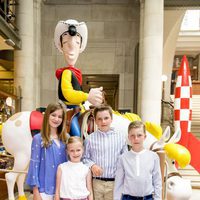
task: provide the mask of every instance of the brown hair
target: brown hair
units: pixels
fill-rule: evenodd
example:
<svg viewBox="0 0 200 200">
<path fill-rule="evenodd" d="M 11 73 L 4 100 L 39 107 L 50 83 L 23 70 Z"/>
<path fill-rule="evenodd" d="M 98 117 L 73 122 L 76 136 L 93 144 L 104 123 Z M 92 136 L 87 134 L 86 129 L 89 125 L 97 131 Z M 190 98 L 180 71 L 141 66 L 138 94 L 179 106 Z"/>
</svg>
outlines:
<svg viewBox="0 0 200 200">
<path fill-rule="evenodd" d="M 64 107 L 59 103 L 52 103 L 47 106 L 44 116 L 43 121 L 41 132 L 41 134 L 42 138 L 44 147 L 49 147 L 47 146 L 51 145 L 50 130 L 49 120 L 50 114 L 56 111 L 57 110 L 62 109 L 63 113 L 62 114 L 62 122 L 58 128 L 57 129 L 57 133 L 60 140 L 65 143 L 66 141 L 66 112 Z"/>
<path fill-rule="evenodd" d="M 113 115 L 112 112 L 112 108 L 108 105 L 100 105 L 102 106 L 95 107 L 93 112 L 94 116 L 95 120 L 96 119 L 97 113 L 100 112 L 104 111 L 108 111 L 112 119 Z"/>
<path fill-rule="evenodd" d="M 145 133 L 146 135 L 146 129 L 144 123 L 141 121 L 136 120 L 136 121 L 131 122 L 128 127 L 128 132 L 129 134 L 130 130 L 139 128 L 143 128 L 144 135 Z"/>
</svg>

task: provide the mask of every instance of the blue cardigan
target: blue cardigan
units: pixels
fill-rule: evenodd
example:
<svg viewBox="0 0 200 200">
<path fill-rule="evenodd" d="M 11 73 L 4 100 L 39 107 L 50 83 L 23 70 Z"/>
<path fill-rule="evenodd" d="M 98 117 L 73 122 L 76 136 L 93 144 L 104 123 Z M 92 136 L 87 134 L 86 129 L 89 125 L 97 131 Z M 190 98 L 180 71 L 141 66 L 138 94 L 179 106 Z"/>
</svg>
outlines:
<svg viewBox="0 0 200 200">
<path fill-rule="evenodd" d="M 38 134 L 36 135 L 35 135 L 32 142 L 31 151 L 31 157 L 27 178 L 26 183 L 32 188 L 35 186 L 39 187 L 38 188 L 40 193 L 45 193 L 49 195 L 51 195 L 55 194 L 56 181 L 56 177 L 57 169 L 58 165 L 62 163 L 67 161 L 67 158 L 65 148 L 66 145 L 61 141 L 60 142 L 60 148 L 53 140 L 52 143 L 49 147 L 45 148 L 43 146 L 41 135 L 42 134 Z"/>
</svg>

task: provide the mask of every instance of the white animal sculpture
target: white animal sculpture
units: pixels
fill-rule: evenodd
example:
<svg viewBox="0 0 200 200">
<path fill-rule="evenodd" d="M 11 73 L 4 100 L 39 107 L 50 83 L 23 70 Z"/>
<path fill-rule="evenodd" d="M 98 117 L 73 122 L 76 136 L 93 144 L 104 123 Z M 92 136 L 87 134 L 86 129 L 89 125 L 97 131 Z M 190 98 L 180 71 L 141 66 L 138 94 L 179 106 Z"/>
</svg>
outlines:
<svg viewBox="0 0 200 200">
<path fill-rule="evenodd" d="M 4 146 L 8 152 L 14 156 L 14 164 L 13 171 L 19 172 L 23 171 L 27 171 L 30 159 L 31 153 L 31 146 L 32 138 L 30 128 L 30 120 L 31 112 L 21 112 L 15 114 L 4 123 L 2 131 L 2 139 Z M 167 193 L 168 200 L 188 200 L 191 195 L 191 187 L 190 182 L 178 176 L 174 176 L 169 178 L 168 178 L 166 183 Z M 8 200 L 15 200 L 14 193 L 14 185 L 17 180 L 18 192 L 19 195 L 18 200 L 27 200 L 24 193 L 24 184 L 26 173 L 18 173 L 10 172 L 6 174 L 6 179 L 8 191 Z M 114 114 L 112 126 L 127 135 L 127 131 L 130 120 L 124 118 L 124 117 Z M 159 140 L 158 140 L 150 134 L 147 135 L 146 144 L 148 148 L 153 142 L 157 141 L 154 146 L 155 148 L 159 147 L 164 148 L 165 142 L 170 136 L 170 130 L 168 129 Z M 168 163 L 169 167 L 168 174 L 172 172 L 177 172 L 172 159 L 168 159 Z M 177 136 L 173 136 L 169 142 L 177 142 Z M 84 133 L 85 137 L 88 136 Z M 84 128 L 81 130 L 84 132 Z M 180 131 L 178 134 L 180 135 Z"/>
</svg>

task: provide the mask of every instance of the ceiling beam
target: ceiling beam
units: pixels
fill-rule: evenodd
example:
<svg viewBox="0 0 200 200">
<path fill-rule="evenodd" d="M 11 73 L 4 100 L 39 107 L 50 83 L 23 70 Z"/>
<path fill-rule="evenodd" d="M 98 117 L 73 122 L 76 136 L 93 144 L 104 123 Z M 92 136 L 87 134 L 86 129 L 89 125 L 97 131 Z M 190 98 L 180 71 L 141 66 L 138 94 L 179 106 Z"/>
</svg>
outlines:
<svg viewBox="0 0 200 200">
<path fill-rule="evenodd" d="M 174 7 L 174 8 L 178 7 L 176 8 L 185 7 L 190 7 L 199 8 L 200 6 L 200 1 L 198 0 L 164 0 L 164 6 L 166 7 L 170 7 L 170 8 Z"/>
</svg>

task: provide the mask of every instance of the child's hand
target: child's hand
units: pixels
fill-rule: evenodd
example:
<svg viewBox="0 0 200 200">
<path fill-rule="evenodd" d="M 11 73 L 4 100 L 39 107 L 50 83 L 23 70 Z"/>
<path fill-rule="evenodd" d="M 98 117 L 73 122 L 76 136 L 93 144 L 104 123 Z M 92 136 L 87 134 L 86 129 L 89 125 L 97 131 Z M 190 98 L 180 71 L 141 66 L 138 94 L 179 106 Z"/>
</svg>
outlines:
<svg viewBox="0 0 200 200">
<path fill-rule="evenodd" d="M 54 200 L 60 200 L 60 198 L 59 194 L 55 193 L 54 198 Z"/>
<path fill-rule="evenodd" d="M 103 173 L 103 169 L 99 166 L 95 164 L 91 167 L 91 170 L 94 176 L 101 176 Z"/>
<path fill-rule="evenodd" d="M 42 200 L 41 196 L 39 195 L 41 194 L 36 194 L 38 195 L 33 195 L 33 200 Z"/>
<path fill-rule="evenodd" d="M 42 200 L 42 198 L 37 187 L 33 187 L 33 200 Z"/>
</svg>

